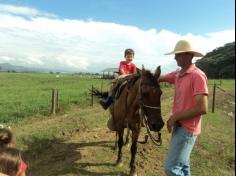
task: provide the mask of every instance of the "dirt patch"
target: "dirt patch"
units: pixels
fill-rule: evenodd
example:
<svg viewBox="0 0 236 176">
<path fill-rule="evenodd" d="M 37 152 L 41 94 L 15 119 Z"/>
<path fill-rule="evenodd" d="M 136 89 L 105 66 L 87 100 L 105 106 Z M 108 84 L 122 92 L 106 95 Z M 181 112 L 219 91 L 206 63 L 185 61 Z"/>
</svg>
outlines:
<svg viewBox="0 0 236 176">
<path fill-rule="evenodd" d="M 130 150 L 129 146 L 123 146 L 123 167 L 116 167 L 117 152 L 114 148 L 115 133 L 110 131 L 107 129 L 95 129 L 97 130 L 79 131 L 75 131 L 62 135 L 60 139 L 35 141 L 28 145 L 31 149 L 34 145 L 41 144 L 46 145 L 42 151 L 28 152 L 24 153 L 29 164 L 29 171 L 28 175 L 33 176 L 40 176 L 44 175 L 53 176 L 66 175 L 97 176 L 114 175 L 126 176 L 129 172 Z M 158 175 L 164 175 L 163 169 L 163 154 L 159 154 L 161 151 L 149 141 L 147 144 L 138 144 L 137 160 L 136 162 L 138 175 L 147 175 L 151 176 Z M 144 134 L 140 136 L 143 138 Z"/>
</svg>

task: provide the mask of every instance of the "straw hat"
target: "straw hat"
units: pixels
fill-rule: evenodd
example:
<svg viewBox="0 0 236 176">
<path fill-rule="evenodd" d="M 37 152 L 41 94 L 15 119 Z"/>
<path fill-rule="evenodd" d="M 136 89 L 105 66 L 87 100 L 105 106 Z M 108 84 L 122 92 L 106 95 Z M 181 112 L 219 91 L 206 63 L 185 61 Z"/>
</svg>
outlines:
<svg viewBox="0 0 236 176">
<path fill-rule="evenodd" d="M 169 53 L 166 53 L 166 55 L 181 53 L 188 52 L 193 53 L 195 57 L 201 57 L 205 56 L 201 53 L 193 50 L 192 46 L 191 45 L 188 41 L 184 40 L 179 40 L 181 41 L 178 41 L 174 49 L 175 50 Z"/>
</svg>

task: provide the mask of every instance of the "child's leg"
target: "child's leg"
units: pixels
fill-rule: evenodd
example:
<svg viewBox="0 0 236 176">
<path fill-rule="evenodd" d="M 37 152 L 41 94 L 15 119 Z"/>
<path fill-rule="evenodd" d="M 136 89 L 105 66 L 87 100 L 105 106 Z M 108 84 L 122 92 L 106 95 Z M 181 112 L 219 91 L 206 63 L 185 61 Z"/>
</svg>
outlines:
<svg viewBox="0 0 236 176">
<path fill-rule="evenodd" d="M 113 90 L 113 86 L 111 86 L 108 93 L 108 96 L 105 101 L 103 100 L 100 101 L 100 103 L 105 110 L 112 104 L 113 100 L 112 94 Z"/>
<path fill-rule="evenodd" d="M 111 86 L 108 92 L 108 96 L 112 96 L 113 86 Z"/>
<path fill-rule="evenodd" d="M 108 106 L 113 102 L 113 96 L 112 98 L 113 90 L 113 86 L 111 86 L 108 93 L 108 97 L 106 99 L 104 103 Z"/>
</svg>

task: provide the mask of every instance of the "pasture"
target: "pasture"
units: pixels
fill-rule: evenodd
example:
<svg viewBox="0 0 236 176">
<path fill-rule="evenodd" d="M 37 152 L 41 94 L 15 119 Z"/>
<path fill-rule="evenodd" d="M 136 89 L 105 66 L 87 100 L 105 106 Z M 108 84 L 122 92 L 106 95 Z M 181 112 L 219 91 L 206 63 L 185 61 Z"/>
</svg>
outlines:
<svg viewBox="0 0 236 176">
<path fill-rule="evenodd" d="M 88 106 L 90 102 L 88 98 L 90 98 L 88 94 L 88 90 L 92 85 L 96 86 L 100 85 L 100 80 L 96 79 L 89 79 L 86 77 L 81 77 L 78 75 L 70 75 L 64 74 L 59 76 L 59 77 L 55 74 L 47 74 L 39 73 L 35 74 L 25 73 L 8 73 L 0 72 L 0 122 L 16 121 L 23 118 L 31 116 L 37 114 L 48 115 L 50 112 L 51 104 L 52 88 L 58 89 L 59 93 L 60 108 L 63 112 L 71 104 L 77 104 L 84 107 Z M 107 83 L 105 86 L 109 84 Z"/>
<path fill-rule="evenodd" d="M 93 85 L 100 89 L 101 84 L 101 80 L 97 79 L 80 78 L 74 75 L 62 75 L 62 77 L 57 78 L 55 74 L 30 74 L 8 73 L 0 73 L 0 121 L 10 126 L 16 135 L 18 147 L 22 150 L 23 158 L 28 164 L 28 171 L 27 175 L 32 176 L 106 176 L 126 176 L 129 170 L 128 165 L 130 155 L 128 147 L 124 147 L 124 165 L 116 168 L 115 163 L 117 155 L 113 148 L 114 144 L 115 134 L 107 129 L 106 124 L 109 114 L 98 105 L 96 99 L 93 107 L 90 106 L 90 97 L 87 90 Z M 235 133 L 234 118 L 228 115 L 229 112 L 234 112 L 234 99 L 230 98 L 223 92 L 217 89 L 216 100 L 216 108 L 215 113 L 211 113 L 212 85 L 213 80 L 209 80 L 209 113 L 203 117 L 202 132 L 197 141 L 191 157 L 192 176 L 202 176 L 230 176 L 234 175 L 235 165 L 235 140 L 234 142 Z M 163 139 L 163 145 L 159 147 L 154 146 L 151 141 L 144 145 L 138 143 L 137 164 L 137 169 L 140 176 L 164 176 L 163 164 L 167 153 L 170 135 L 164 126 L 162 137 Z M 162 104 L 162 113 L 166 121 L 171 110 L 173 90 L 172 87 L 163 87 Z M 51 91 L 52 88 L 58 88 L 59 92 L 61 112 L 54 116 L 48 116 L 50 111 Z M 235 80 L 222 80 L 220 87 L 230 93 L 234 93 L 235 87 Z M 109 85 L 109 81 L 104 81 L 104 90 Z M 146 129 L 142 129 L 141 140 Z"/>
</svg>

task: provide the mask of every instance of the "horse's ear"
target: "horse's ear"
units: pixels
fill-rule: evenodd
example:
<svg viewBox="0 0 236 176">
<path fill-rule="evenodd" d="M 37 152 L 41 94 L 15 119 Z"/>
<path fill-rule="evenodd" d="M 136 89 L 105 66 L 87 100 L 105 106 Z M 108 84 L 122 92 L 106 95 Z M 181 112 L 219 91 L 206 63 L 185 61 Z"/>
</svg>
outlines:
<svg viewBox="0 0 236 176">
<path fill-rule="evenodd" d="M 142 67 L 142 76 L 145 72 L 145 69 L 143 64 Z"/>
<path fill-rule="evenodd" d="M 161 69 L 159 65 L 156 69 L 154 76 L 157 78 L 159 78 L 159 77 L 161 73 Z"/>
</svg>

